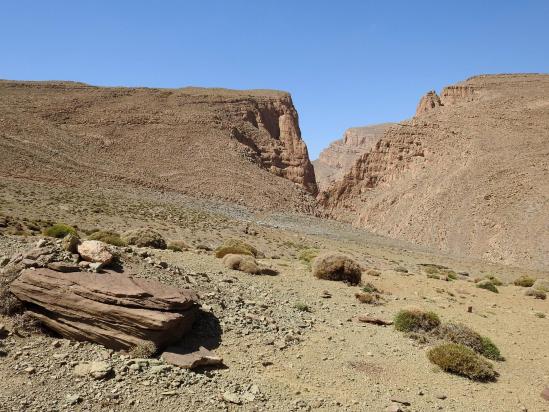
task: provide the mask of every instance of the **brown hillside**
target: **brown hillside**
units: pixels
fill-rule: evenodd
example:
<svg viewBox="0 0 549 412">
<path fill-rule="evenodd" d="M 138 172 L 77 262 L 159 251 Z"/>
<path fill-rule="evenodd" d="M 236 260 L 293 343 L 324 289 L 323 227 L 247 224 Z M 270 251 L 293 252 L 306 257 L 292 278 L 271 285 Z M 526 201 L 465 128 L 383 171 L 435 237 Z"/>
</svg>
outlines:
<svg viewBox="0 0 549 412">
<path fill-rule="evenodd" d="M 317 191 L 313 167 L 309 160 L 306 146 L 301 138 L 297 114 L 289 94 L 275 91 L 241 91 L 193 88 L 178 89 L 106 88 L 68 82 L 30 82 L 0 81 L 0 176 L 70 185 L 107 184 L 111 182 L 173 190 L 190 195 L 242 204 L 253 208 L 308 211 L 313 209 L 313 196 Z"/>
<path fill-rule="evenodd" d="M 417 117 L 392 127 L 370 152 L 362 155 L 347 175 L 318 197 L 336 218 L 348 220 L 377 232 L 450 251 L 508 264 L 517 264 L 541 268 L 549 268 L 549 113 L 549 75 L 517 75 L 477 76 L 443 90 L 440 97 L 441 105 L 422 105 Z"/>
</svg>

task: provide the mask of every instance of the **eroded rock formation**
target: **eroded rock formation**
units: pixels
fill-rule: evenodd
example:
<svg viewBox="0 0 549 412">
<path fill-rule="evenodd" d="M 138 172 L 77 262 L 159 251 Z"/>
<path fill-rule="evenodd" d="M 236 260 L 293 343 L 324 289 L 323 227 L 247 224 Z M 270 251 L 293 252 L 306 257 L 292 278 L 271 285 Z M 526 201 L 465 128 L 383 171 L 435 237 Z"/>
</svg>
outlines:
<svg viewBox="0 0 549 412">
<path fill-rule="evenodd" d="M 316 177 L 320 189 L 325 190 L 334 182 L 342 178 L 350 169 L 358 158 L 363 154 L 367 152 L 374 146 L 384 133 L 392 124 L 390 123 L 350 128 L 346 130 L 342 138 L 331 143 L 329 147 L 323 150 L 320 154 L 318 159 L 313 162 Z"/>
<path fill-rule="evenodd" d="M 547 120 L 549 116 L 549 75 L 517 75 L 476 76 L 457 85 L 445 88 L 441 94 L 441 107 L 423 112 L 421 116 L 394 126 L 381 139 L 371 151 L 362 155 L 346 175 L 318 197 L 334 217 L 351 221 L 375 232 L 427 245 L 458 254 L 478 257 L 495 262 L 539 268 L 549 268 L 549 233 L 544 222 L 549 214 L 549 169 Z"/>
<path fill-rule="evenodd" d="M 314 212 L 314 196 L 317 192 L 314 170 L 299 129 L 298 116 L 289 93 L 267 90 L 240 91 L 221 89 L 188 88 L 180 89 L 106 88 L 68 82 L 30 82 L 0 81 L 0 151 L 4 154 L 0 166 L 0 177 L 48 182 L 64 185 L 100 186 L 113 184 L 173 191 L 197 197 L 240 204 L 257 209 L 284 210 Z"/>
<path fill-rule="evenodd" d="M 64 273 L 41 268 L 33 270 L 24 270 L 10 286 L 10 290 L 17 298 L 26 303 L 28 313 L 40 320 L 45 326 L 70 339 L 93 341 L 113 349 L 128 349 L 152 341 L 160 349 L 179 341 L 191 327 L 197 313 L 198 303 L 197 295 L 189 289 L 180 289 L 154 281 L 131 277 L 126 274 L 107 271 L 101 274 L 86 272 Z"/>
</svg>

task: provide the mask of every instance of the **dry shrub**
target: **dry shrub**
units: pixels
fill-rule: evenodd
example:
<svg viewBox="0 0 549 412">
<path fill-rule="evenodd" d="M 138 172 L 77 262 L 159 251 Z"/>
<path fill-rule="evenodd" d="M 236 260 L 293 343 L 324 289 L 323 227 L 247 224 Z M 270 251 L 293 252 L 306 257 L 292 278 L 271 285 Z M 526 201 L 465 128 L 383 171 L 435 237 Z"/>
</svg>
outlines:
<svg viewBox="0 0 549 412">
<path fill-rule="evenodd" d="M 427 356 L 431 362 L 439 366 L 444 371 L 467 377 L 467 378 L 478 381 L 494 381 L 499 374 L 493 369 L 493 365 L 478 355 L 472 350 L 462 345 L 453 343 L 444 343 L 430 350 Z"/>
<path fill-rule="evenodd" d="M 434 330 L 433 334 L 439 338 L 450 342 L 463 345 L 484 356 L 490 359 L 497 360 L 503 360 L 500 352 L 496 345 L 488 338 L 483 336 L 466 326 L 461 324 L 451 323 L 447 323 L 441 325 Z"/>
<path fill-rule="evenodd" d="M 534 285 L 535 281 L 535 279 L 531 277 L 525 275 L 515 279 L 514 284 L 514 285 L 522 287 L 531 287 Z"/>
<path fill-rule="evenodd" d="M 307 248 L 305 249 L 304 249 L 300 252 L 298 257 L 301 261 L 305 263 L 308 268 L 310 269 L 312 260 L 318 256 L 319 251 L 315 249 L 311 249 Z"/>
<path fill-rule="evenodd" d="M 373 293 L 365 292 L 357 292 L 359 293 L 355 293 L 355 297 L 362 303 L 369 304 L 379 304 L 381 303 L 379 295 Z"/>
<path fill-rule="evenodd" d="M 181 240 L 170 240 L 167 245 L 167 249 L 177 252 L 183 252 L 181 251 L 186 250 L 190 249 L 190 247 L 185 241 Z"/>
<path fill-rule="evenodd" d="M 240 240 L 236 239 L 228 239 L 220 246 L 216 249 L 215 256 L 221 258 L 229 254 L 244 255 L 254 256 L 252 257 L 260 258 L 264 255 L 254 247 Z"/>
<path fill-rule="evenodd" d="M 21 334 L 21 332 L 25 332 L 30 334 L 34 333 L 38 333 L 43 331 L 41 322 L 36 318 L 29 312 L 23 312 L 15 315 L 12 322 L 14 331 L 18 334 Z"/>
<path fill-rule="evenodd" d="M 398 312 L 394 320 L 395 329 L 404 332 L 429 332 L 436 328 L 440 325 L 440 320 L 437 314 L 433 312 L 428 312 L 418 309 L 406 309 Z"/>
<path fill-rule="evenodd" d="M 260 269 L 255 260 L 252 256 L 246 255 L 228 254 L 223 258 L 223 262 L 226 267 L 235 270 L 237 270 L 252 274 L 256 274 L 260 272 Z"/>
<path fill-rule="evenodd" d="M 43 233 L 45 236 L 57 238 L 63 238 L 69 234 L 76 235 L 78 234 L 75 228 L 69 225 L 58 223 L 46 228 Z"/>
<path fill-rule="evenodd" d="M 108 244 L 122 247 L 128 244 L 123 240 L 121 238 L 120 234 L 110 231 L 104 231 L 100 230 L 91 234 L 89 237 L 90 240 L 96 240 L 101 241 Z"/>
<path fill-rule="evenodd" d="M 487 279 L 480 281 L 475 285 L 479 288 L 483 289 L 488 290 L 494 293 L 499 293 L 499 292 L 496 286 L 491 280 Z"/>
<path fill-rule="evenodd" d="M 140 228 L 132 230 L 125 232 L 121 235 L 121 240 L 130 245 L 134 245 L 140 247 L 147 247 L 159 249 L 166 249 L 167 246 L 165 241 L 161 234 L 154 230 L 149 228 Z"/>
<path fill-rule="evenodd" d="M 159 351 L 155 343 L 151 341 L 146 341 L 133 347 L 129 352 L 130 358 L 151 358 Z"/>
<path fill-rule="evenodd" d="M 361 279 L 362 269 L 359 264 L 349 257 L 342 254 L 326 253 L 315 258 L 312 267 L 312 272 L 314 276 L 320 279 L 336 281 L 342 281 L 354 285 L 360 284 Z"/>
</svg>

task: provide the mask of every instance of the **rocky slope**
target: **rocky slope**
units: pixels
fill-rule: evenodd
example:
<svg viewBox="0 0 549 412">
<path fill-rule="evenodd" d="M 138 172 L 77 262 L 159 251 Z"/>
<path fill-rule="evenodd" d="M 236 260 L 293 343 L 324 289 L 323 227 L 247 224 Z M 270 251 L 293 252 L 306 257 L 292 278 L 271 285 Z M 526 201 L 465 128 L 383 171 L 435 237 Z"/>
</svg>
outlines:
<svg viewBox="0 0 549 412">
<path fill-rule="evenodd" d="M 68 82 L 30 82 L 0 81 L 0 149 L 4 157 L 0 165 L 0 176 L 69 185 L 81 184 L 90 185 L 120 182 L 134 186 L 155 187 L 210 199 L 224 200 L 260 209 L 313 210 L 313 196 L 317 191 L 313 167 L 309 160 L 306 146 L 301 138 L 297 113 L 288 93 L 262 90 L 244 91 L 192 88 L 178 89 L 106 88 Z"/>
<path fill-rule="evenodd" d="M 371 151 L 361 156 L 344 178 L 318 197 L 336 218 L 351 220 L 356 224 L 384 234 L 439 248 L 453 253 L 464 254 L 499 262 L 541 268 L 549 268 L 549 228 L 547 224 L 549 209 L 549 75 L 517 75 L 477 76 L 443 90 L 439 99 L 432 91 L 423 99 L 415 118 L 392 127 Z"/>
<path fill-rule="evenodd" d="M 318 185 L 321 190 L 327 189 L 329 185 L 342 178 L 347 173 L 359 156 L 370 150 L 374 146 L 384 133 L 391 126 L 391 122 L 369 126 L 349 128 L 344 133 L 342 138 L 331 143 L 329 147 L 323 150 L 320 154 L 318 159 L 313 162 Z"/>
</svg>

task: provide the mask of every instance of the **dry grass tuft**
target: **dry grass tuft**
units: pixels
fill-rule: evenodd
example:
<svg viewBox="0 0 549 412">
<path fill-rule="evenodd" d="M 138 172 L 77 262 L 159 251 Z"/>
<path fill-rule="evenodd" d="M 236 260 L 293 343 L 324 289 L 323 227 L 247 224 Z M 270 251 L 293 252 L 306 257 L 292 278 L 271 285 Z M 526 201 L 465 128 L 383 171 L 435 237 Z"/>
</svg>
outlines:
<svg viewBox="0 0 549 412">
<path fill-rule="evenodd" d="M 444 343 L 430 350 L 427 356 L 431 362 L 439 366 L 442 370 L 462 376 L 477 381 L 495 381 L 498 375 L 491 364 L 478 355 L 472 350 L 462 345 L 453 343 Z"/>
<path fill-rule="evenodd" d="M 264 255 L 254 247 L 240 240 L 236 239 L 227 239 L 222 245 L 217 248 L 215 252 L 215 257 L 222 258 L 226 255 L 230 254 L 243 255 L 247 255 L 259 258 Z"/>
<path fill-rule="evenodd" d="M 151 341 L 146 341 L 132 348 L 129 352 L 130 358 L 151 358 L 159 351 L 155 343 Z"/>
<path fill-rule="evenodd" d="M 115 246 L 121 246 L 119 247 L 127 246 L 127 243 L 123 240 L 121 238 L 120 234 L 110 231 L 104 231 L 100 230 L 91 234 L 89 237 L 90 240 L 97 240 Z"/>
<path fill-rule="evenodd" d="M 140 247 L 147 247 L 159 249 L 166 249 L 167 245 L 165 240 L 161 234 L 154 230 L 149 228 L 140 228 L 132 230 L 126 232 L 121 235 L 121 240 L 130 245 L 134 245 Z"/>
<path fill-rule="evenodd" d="M 362 269 L 359 264 L 350 258 L 342 254 L 326 253 L 315 258 L 312 267 L 312 271 L 314 276 L 320 279 L 346 282 L 352 285 L 356 285 L 360 283 L 361 279 Z"/>
<path fill-rule="evenodd" d="M 77 230 L 73 227 L 62 223 L 58 223 L 44 229 L 43 234 L 46 236 L 56 238 L 63 238 L 70 234 L 77 235 Z"/>
<path fill-rule="evenodd" d="M 223 261 L 224 265 L 228 268 L 241 271 L 252 274 L 257 274 L 261 271 L 259 267 L 253 256 L 247 255 L 229 254 L 224 256 Z"/>
<path fill-rule="evenodd" d="M 533 278 L 525 275 L 518 278 L 513 282 L 515 286 L 526 287 L 532 287 L 534 284 L 536 279 Z"/>
<path fill-rule="evenodd" d="M 398 312 L 394 320 L 395 329 L 404 332 L 429 332 L 436 328 L 440 325 L 440 320 L 437 314 L 433 312 L 428 312 L 418 309 L 406 309 Z"/>
</svg>

